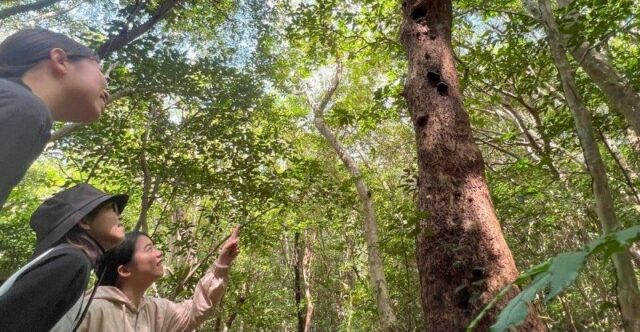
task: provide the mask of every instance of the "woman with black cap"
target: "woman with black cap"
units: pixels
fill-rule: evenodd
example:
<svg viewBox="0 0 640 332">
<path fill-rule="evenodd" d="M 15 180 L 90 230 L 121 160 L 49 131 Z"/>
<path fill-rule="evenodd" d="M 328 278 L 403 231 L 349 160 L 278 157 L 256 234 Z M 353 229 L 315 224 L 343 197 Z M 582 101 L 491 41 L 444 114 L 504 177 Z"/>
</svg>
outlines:
<svg viewBox="0 0 640 332">
<path fill-rule="evenodd" d="M 0 209 L 2 207 L 13 187 L 17 185 L 35 159 L 41 154 L 50 137 L 53 121 L 88 123 L 96 120 L 104 109 L 109 97 L 106 91 L 107 83 L 99 64 L 99 58 L 94 51 L 64 35 L 43 29 L 24 29 L 6 38 L 0 45 L 0 143 Z"/>
<path fill-rule="evenodd" d="M 71 331 L 73 327 L 78 325 L 88 306 L 82 295 L 89 281 L 90 272 L 100 261 L 105 251 L 115 247 L 124 239 L 124 231 L 119 218 L 128 201 L 128 195 L 109 195 L 88 184 L 80 184 L 56 194 L 39 206 L 32 216 L 30 224 L 36 235 L 36 247 L 32 260 L 17 272 L 0 287 L 0 331 Z"/>
</svg>

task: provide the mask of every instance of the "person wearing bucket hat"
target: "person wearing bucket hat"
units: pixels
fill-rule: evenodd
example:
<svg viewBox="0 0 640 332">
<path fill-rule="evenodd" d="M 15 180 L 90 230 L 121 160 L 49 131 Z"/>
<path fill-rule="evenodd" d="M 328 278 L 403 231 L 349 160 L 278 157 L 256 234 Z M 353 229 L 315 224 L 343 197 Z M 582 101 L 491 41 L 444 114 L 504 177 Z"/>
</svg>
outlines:
<svg viewBox="0 0 640 332">
<path fill-rule="evenodd" d="M 42 203 L 32 215 L 30 224 L 36 235 L 36 246 L 31 262 L 11 277 L 2 287 L 0 294 L 0 331 L 49 331 L 63 325 L 70 326 L 79 324 L 82 308 L 87 308 L 88 304 L 82 304 L 82 295 L 89 281 L 90 271 L 98 265 L 105 251 L 117 246 L 124 238 L 124 231 L 119 218 L 128 201 L 128 195 L 109 195 L 88 184 L 83 183 L 57 193 Z M 72 320 L 68 322 L 61 320 L 63 316 L 67 317 L 73 309 Z"/>
<path fill-rule="evenodd" d="M 96 121 L 108 102 L 107 82 L 99 64 L 99 57 L 94 51 L 62 34 L 39 28 L 21 30 L 7 37 L 0 45 L 0 143 L 0 209 L 3 206 L 13 187 L 17 185 L 35 159 L 41 154 L 50 138 L 53 121 L 87 123 Z"/>
</svg>

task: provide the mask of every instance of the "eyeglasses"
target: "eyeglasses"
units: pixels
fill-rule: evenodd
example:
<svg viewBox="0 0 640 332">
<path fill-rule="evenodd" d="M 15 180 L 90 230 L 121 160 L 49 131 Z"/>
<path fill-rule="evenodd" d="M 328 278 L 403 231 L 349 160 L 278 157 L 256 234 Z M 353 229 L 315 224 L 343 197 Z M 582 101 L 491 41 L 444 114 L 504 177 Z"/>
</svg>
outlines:
<svg viewBox="0 0 640 332">
<path fill-rule="evenodd" d="M 118 206 L 116 203 L 112 202 L 111 202 L 109 203 L 108 203 L 107 207 L 110 207 L 116 214 L 120 215 L 121 212 L 119 211 Z"/>
</svg>

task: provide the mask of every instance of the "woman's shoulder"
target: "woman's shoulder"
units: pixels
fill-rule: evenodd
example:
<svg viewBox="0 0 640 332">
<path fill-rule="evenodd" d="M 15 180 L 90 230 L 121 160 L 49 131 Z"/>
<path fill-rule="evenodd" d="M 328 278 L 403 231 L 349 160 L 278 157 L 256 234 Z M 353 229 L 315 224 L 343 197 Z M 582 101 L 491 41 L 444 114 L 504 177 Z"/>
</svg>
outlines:
<svg viewBox="0 0 640 332">
<path fill-rule="evenodd" d="M 32 269 L 43 268 L 47 267 L 47 269 L 58 270 L 84 272 L 88 275 L 92 267 L 90 260 L 81 250 L 70 245 L 61 245 L 54 248 L 45 254 L 45 256 L 40 259 L 38 263 L 34 265 Z"/>
<path fill-rule="evenodd" d="M 50 118 L 50 113 L 46 105 L 40 98 L 35 95 L 26 87 L 21 83 L 8 79 L 0 78 L 0 115 L 6 114 L 7 115 L 36 118 L 46 121 Z"/>
</svg>

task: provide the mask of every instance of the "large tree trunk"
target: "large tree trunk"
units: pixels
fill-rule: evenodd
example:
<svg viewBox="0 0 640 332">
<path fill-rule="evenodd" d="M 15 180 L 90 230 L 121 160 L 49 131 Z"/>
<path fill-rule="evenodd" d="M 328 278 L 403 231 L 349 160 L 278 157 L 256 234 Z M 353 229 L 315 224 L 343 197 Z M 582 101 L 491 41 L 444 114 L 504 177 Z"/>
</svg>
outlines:
<svg viewBox="0 0 640 332">
<path fill-rule="evenodd" d="M 593 190 L 596 203 L 596 212 L 600 221 L 603 232 L 607 233 L 616 229 L 619 225 L 615 212 L 606 173 L 595 138 L 590 114 L 587 110 L 576 87 L 574 78 L 566 55 L 566 51 L 563 39 L 552 13 L 548 0 L 539 0 L 539 6 L 540 12 L 552 55 L 560 76 L 566 100 L 572 112 L 586 163 L 592 178 Z M 640 331 L 640 296 L 638 292 L 637 283 L 629 254 L 625 251 L 613 255 L 613 260 L 616 271 L 618 304 L 623 318 L 623 323 L 626 331 Z"/>
<path fill-rule="evenodd" d="M 384 273 L 382 256 L 379 247 L 376 216 L 371 193 L 363 179 L 356 163 L 343 146 L 338 141 L 335 135 L 326 125 L 324 121 L 324 112 L 336 89 L 339 83 L 340 64 L 339 63 L 330 88 L 323 97 L 321 103 L 316 105 L 312 100 L 310 96 L 307 96 L 314 113 L 314 124 L 318 130 L 334 150 L 355 182 L 358 195 L 362 204 L 364 216 L 364 228 L 365 238 L 367 245 L 367 254 L 370 280 L 376 302 L 381 329 L 389 332 L 397 330 L 397 321 L 393 310 L 388 292 L 386 279 Z"/>
<path fill-rule="evenodd" d="M 407 0 L 402 4 L 404 20 L 401 30 L 401 38 L 408 55 L 409 71 L 404 93 L 414 125 L 418 154 L 419 178 L 419 209 L 429 214 L 420 223 L 421 232 L 417 239 L 417 254 L 421 288 L 421 296 L 427 331 L 461 331 L 499 291 L 517 277 L 515 263 L 501 231 L 485 180 L 483 158 L 473 139 L 468 115 L 463 108 L 451 44 L 452 0 Z M 515 288 L 478 324 L 478 331 L 486 331 L 508 299 L 518 293 Z M 545 327 L 533 309 L 519 331 L 544 331 Z"/>
</svg>

